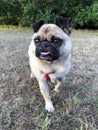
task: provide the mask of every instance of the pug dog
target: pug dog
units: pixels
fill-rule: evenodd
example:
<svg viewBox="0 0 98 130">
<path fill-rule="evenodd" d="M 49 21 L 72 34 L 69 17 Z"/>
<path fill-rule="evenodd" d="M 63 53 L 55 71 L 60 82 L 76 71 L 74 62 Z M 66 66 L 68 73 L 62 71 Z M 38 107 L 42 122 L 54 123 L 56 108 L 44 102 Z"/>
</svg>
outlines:
<svg viewBox="0 0 98 130">
<path fill-rule="evenodd" d="M 55 92 L 59 92 L 59 89 L 63 84 L 66 76 L 70 70 L 71 62 L 71 50 L 72 46 L 71 37 L 71 28 L 72 30 L 71 18 L 69 17 L 67 18 L 56 18 L 54 21 L 54 23 L 46 23 L 42 20 L 36 23 L 34 23 L 32 27 L 33 27 L 34 32 L 31 43 L 28 50 L 30 66 L 31 70 L 31 77 L 36 77 L 37 80 L 40 88 L 40 90 L 44 98 L 45 102 L 45 109 L 49 112 L 54 112 L 55 110 L 53 103 L 49 94 L 49 90 L 47 81 L 55 82 L 56 84 L 54 90 Z"/>
</svg>

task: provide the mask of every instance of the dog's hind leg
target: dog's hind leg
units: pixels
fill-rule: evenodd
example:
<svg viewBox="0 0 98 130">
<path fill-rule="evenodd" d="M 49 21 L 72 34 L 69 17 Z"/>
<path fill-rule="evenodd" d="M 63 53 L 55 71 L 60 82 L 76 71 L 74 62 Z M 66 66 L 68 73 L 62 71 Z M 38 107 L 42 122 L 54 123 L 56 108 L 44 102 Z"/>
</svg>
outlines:
<svg viewBox="0 0 98 130">
<path fill-rule="evenodd" d="M 60 87 L 64 86 L 63 85 L 64 79 L 62 77 L 61 79 L 57 79 L 57 83 L 54 89 L 55 92 L 59 92 Z"/>
</svg>

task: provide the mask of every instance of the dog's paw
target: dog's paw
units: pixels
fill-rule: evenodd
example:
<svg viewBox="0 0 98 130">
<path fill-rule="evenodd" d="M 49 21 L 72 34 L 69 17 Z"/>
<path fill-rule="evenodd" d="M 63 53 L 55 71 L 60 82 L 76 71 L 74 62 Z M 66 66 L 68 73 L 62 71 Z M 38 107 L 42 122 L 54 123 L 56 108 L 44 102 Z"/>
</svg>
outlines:
<svg viewBox="0 0 98 130">
<path fill-rule="evenodd" d="M 52 90 L 55 91 L 57 93 L 61 92 L 60 91 L 59 89 L 55 88 Z"/>
<path fill-rule="evenodd" d="M 48 112 L 52 112 L 52 114 L 55 110 L 55 109 L 52 102 L 47 102 L 45 106 L 45 108 Z"/>
</svg>

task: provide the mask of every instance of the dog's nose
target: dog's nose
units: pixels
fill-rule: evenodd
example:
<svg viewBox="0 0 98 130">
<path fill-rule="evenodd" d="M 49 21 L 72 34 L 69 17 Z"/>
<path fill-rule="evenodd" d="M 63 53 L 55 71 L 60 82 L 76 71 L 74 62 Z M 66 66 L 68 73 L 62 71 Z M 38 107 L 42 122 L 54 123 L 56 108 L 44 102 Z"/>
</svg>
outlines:
<svg viewBox="0 0 98 130">
<path fill-rule="evenodd" d="M 43 48 L 45 48 L 49 47 L 49 43 L 47 41 L 43 41 L 41 44 L 42 49 Z"/>
</svg>

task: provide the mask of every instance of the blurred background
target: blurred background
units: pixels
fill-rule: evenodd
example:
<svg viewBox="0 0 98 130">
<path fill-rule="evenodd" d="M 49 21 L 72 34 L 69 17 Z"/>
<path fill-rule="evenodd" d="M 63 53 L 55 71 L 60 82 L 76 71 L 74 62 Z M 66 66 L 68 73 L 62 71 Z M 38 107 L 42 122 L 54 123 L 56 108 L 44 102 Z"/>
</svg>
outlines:
<svg viewBox="0 0 98 130">
<path fill-rule="evenodd" d="M 47 22 L 53 22 L 55 17 L 66 17 L 71 16 L 73 20 L 73 27 L 76 29 L 98 29 L 98 0 L 0 0 L 0 25 L 8 25 L 27 26 L 31 26 L 31 24 L 42 19 L 43 19 Z"/>
</svg>

